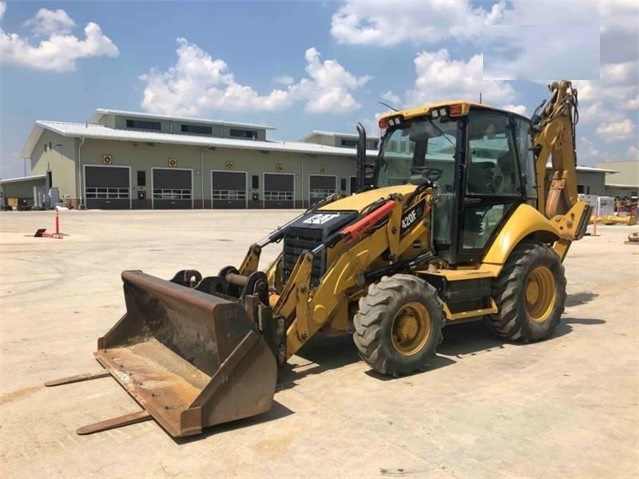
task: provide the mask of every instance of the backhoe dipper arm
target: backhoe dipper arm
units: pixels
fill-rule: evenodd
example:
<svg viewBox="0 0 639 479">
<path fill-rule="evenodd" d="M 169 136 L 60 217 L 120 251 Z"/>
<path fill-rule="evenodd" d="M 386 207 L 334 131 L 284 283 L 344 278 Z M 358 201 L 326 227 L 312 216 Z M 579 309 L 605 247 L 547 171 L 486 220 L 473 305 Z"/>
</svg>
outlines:
<svg viewBox="0 0 639 479">
<path fill-rule="evenodd" d="M 548 99 L 537 108 L 531 120 L 531 131 L 533 150 L 536 157 L 536 166 L 537 209 L 549 219 L 552 219 L 560 232 L 558 240 L 552 246 L 563 262 L 572 242 L 584 236 L 592 209 L 589 204 L 579 199 L 577 189 L 575 125 L 578 121 L 578 105 L 577 92 L 569 81 L 558 81 L 549 85 L 550 94 Z M 549 157 L 552 163 L 552 178 L 550 186 L 546 194 L 546 167 Z"/>
<path fill-rule="evenodd" d="M 536 155 L 536 179 L 538 203 L 538 210 L 545 214 L 547 218 L 553 218 L 558 215 L 565 215 L 578 200 L 576 168 L 575 127 L 578 120 L 577 101 L 577 90 L 573 88 L 570 81 L 558 81 L 549 85 L 550 94 L 548 99 L 536 110 L 531 120 L 532 124 L 531 129 L 533 149 Z M 552 179 L 549 191 L 546 198 L 546 166 L 550 157 L 552 162 Z"/>
</svg>

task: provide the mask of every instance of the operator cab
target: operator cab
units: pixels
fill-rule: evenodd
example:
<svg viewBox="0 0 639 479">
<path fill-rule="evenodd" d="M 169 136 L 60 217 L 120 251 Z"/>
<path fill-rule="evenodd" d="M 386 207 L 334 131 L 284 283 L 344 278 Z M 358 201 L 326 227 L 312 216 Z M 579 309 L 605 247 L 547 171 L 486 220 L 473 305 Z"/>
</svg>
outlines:
<svg viewBox="0 0 639 479">
<path fill-rule="evenodd" d="M 390 114 L 380 120 L 380 127 L 386 130 L 381 141 L 379 155 L 368 181 L 377 188 L 403 184 L 416 184 L 430 183 L 437 190 L 437 200 L 433 209 L 433 244 L 436 253 L 452 265 L 476 264 L 481 260 L 507 218 L 520 203 L 527 202 L 534 203 L 536 197 L 534 165 L 529 134 L 530 122 L 526 118 L 511 112 L 492 109 L 483 105 L 468 103 L 455 103 Z"/>
</svg>

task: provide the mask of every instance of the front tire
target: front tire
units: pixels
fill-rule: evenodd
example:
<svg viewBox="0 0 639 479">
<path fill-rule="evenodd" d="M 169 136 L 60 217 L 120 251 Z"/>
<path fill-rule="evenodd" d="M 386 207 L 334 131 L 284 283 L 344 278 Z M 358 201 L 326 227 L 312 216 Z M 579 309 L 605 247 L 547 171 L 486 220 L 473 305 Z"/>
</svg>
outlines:
<svg viewBox="0 0 639 479">
<path fill-rule="evenodd" d="M 370 285 L 367 295 L 359 300 L 359 310 L 353 319 L 355 330 L 353 337 L 361 358 L 369 364 L 376 372 L 387 375 L 398 376 L 426 369 L 430 361 L 436 355 L 436 347 L 441 343 L 444 320 L 441 303 L 433 286 L 413 275 L 397 274 L 390 277 L 383 277 L 379 283 Z"/>
<path fill-rule="evenodd" d="M 487 324 L 497 335 L 505 339 L 525 343 L 547 339 L 553 335 L 563 313 L 566 297 L 566 281 L 563 266 L 557 254 L 547 245 L 540 243 L 527 241 L 516 247 L 508 259 L 500 275 L 494 284 L 492 293 L 500 312 L 485 317 Z"/>
</svg>

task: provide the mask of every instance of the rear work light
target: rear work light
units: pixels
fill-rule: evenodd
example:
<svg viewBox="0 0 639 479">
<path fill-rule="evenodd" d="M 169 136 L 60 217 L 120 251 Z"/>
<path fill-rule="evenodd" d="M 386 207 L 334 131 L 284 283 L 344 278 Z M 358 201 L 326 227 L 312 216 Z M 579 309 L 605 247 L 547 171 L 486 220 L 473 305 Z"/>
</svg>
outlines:
<svg viewBox="0 0 639 479">
<path fill-rule="evenodd" d="M 451 105 L 449 110 L 450 112 L 450 116 L 457 116 L 462 115 L 463 110 L 461 104 L 453 104 L 455 105 Z"/>
</svg>

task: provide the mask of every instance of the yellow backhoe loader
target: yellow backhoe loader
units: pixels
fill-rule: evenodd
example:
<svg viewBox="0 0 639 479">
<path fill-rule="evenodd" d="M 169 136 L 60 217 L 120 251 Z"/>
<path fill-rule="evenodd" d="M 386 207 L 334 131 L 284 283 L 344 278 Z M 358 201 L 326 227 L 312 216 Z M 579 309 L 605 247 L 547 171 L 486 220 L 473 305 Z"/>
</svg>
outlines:
<svg viewBox="0 0 639 479">
<path fill-rule="evenodd" d="M 54 385 L 111 375 L 135 398 L 143 410 L 79 429 L 81 435 L 153 418 L 174 438 L 197 434 L 205 427 L 263 413 L 271 407 L 279 368 L 319 331 L 350 331 L 362 359 L 378 374 L 400 376 L 427 369 L 442 338 L 442 328 L 448 323 L 483 319 L 498 336 L 510 341 L 529 342 L 550 338 L 561 318 L 567 293 L 563 262 L 572 242 L 584 237 L 591 211 L 588 204 L 578 199 L 576 181 L 575 127 L 577 115 L 577 92 L 567 80 L 549 85 L 550 94 L 530 118 L 466 101 L 446 102 L 385 114 L 378 122 L 383 134 L 377 159 L 368 163 L 365 152 L 366 132 L 358 125 L 358 193 L 347 197 L 331 196 L 251 246 L 240 267 L 224 267 L 217 276 L 204 277 L 196 270 L 179 271 L 169 282 L 135 270 L 122 272 L 126 313 L 98 342 L 95 357 L 105 369 L 99 374 L 78 376 L 48 383 Z M 263 271 L 258 268 L 261 249 L 276 242 L 282 245 L 281 255 Z M 546 181 L 546 162 L 552 162 L 552 177 Z"/>
</svg>

